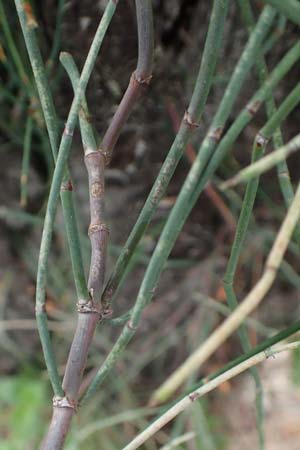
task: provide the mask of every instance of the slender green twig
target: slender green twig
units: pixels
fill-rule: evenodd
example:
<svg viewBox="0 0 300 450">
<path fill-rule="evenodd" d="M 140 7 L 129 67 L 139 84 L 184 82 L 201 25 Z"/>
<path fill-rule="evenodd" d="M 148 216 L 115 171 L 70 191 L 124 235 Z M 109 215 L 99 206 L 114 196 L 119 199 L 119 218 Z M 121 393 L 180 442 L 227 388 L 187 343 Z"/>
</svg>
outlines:
<svg viewBox="0 0 300 450">
<path fill-rule="evenodd" d="M 201 165 L 203 162 L 199 152 L 197 159 L 190 172 L 182 190 L 172 211 L 163 233 L 149 265 L 146 274 L 149 276 L 148 281 L 145 276 L 138 298 L 139 303 L 136 303 L 135 307 L 138 311 L 144 307 L 152 297 L 154 288 L 159 276 L 162 265 L 168 255 L 168 252 L 172 246 L 185 220 L 208 180 L 245 125 L 249 122 L 261 104 L 265 99 L 270 89 L 274 87 L 298 59 L 300 54 L 300 47 L 297 43 L 288 53 L 276 67 L 263 87 L 255 94 L 246 107 L 239 116 L 235 123 L 232 125 L 216 150 L 202 177 L 200 177 L 201 173 Z M 102 381 L 114 363 L 118 358 L 118 352 L 120 353 L 130 339 L 134 332 L 132 329 L 130 334 L 125 328 L 117 343 L 115 351 L 114 360 L 111 354 L 97 374 L 96 380 L 100 379 Z M 98 381 L 94 381 L 94 388 L 96 389 Z M 206 147 L 210 141 L 206 140 Z"/>
<path fill-rule="evenodd" d="M 154 214 L 162 197 L 164 195 L 178 163 L 183 154 L 186 145 L 191 138 L 201 118 L 211 86 L 220 49 L 222 40 L 224 24 L 227 12 L 228 5 L 228 1 L 224 1 L 215 0 L 213 6 L 207 37 L 200 66 L 191 101 L 181 123 L 180 128 L 142 210 L 119 256 L 113 271 L 107 284 L 102 298 L 103 308 L 109 312 L 111 303 L 128 264 L 132 257 Z"/>
<path fill-rule="evenodd" d="M 210 392 L 223 383 L 227 381 L 249 369 L 271 357 L 281 352 L 294 350 L 300 346 L 300 342 L 296 341 L 295 342 L 284 344 L 279 346 L 271 347 L 251 357 L 230 369 L 212 380 L 205 383 L 199 388 L 190 393 L 177 402 L 150 425 L 141 433 L 135 437 L 132 441 L 123 448 L 123 450 L 135 450 L 150 438 L 164 426 L 172 420 L 179 414 L 188 408 L 193 405 L 193 403 L 201 397 Z"/>
<path fill-rule="evenodd" d="M 282 147 L 279 149 L 264 157 L 243 169 L 235 176 L 227 181 L 221 184 L 219 188 L 223 190 L 236 185 L 242 182 L 247 182 L 256 177 L 269 170 L 280 162 L 284 160 L 289 156 L 296 151 L 300 149 L 300 134 L 299 134 Z"/>
<path fill-rule="evenodd" d="M 293 200 L 294 192 L 290 178 L 288 167 L 284 159 L 277 165 L 277 171 L 281 190 L 287 209 Z M 250 31 L 252 30 L 255 23 L 255 20 L 248 0 L 239 0 L 241 12 Z M 268 71 L 263 55 L 259 55 L 256 64 L 257 70 L 261 84 L 267 80 L 268 76 Z M 268 119 L 276 112 L 276 105 L 271 91 L 270 91 L 265 103 Z M 283 146 L 283 137 L 280 128 L 274 131 L 273 140 L 274 150 Z M 297 226 L 295 231 L 298 243 L 300 241 L 300 226 Z"/>
<path fill-rule="evenodd" d="M 139 291 L 137 299 L 133 309 L 130 321 L 125 326 L 112 350 L 99 370 L 85 395 L 84 400 L 86 400 L 97 387 L 102 382 L 113 366 L 115 362 L 119 359 L 126 346 L 135 333 L 139 323 L 143 310 L 152 297 L 157 283 L 165 262 L 168 257 L 177 236 L 187 216 L 186 212 L 190 210 L 189 198 L 192 190 L 192 193 L 198 180 L 198 169 L 205 165 L 211 153 L 215 148 L 221 136 L 224 126 L 248 72 L 255 60 L 255 56 L 266 33 L 273 20 L 274 12 L 271 8 L 267 7 L 262 14 L 259 20 L 255 31 L 251 36 L 245 49 L 237 65 L 232 76 L 212 125 L 195 161 L 170 215 L 151 259 Z M 196 175 L 192 172 L 196 166 Z"/>
<path fill-rule="evenodd" d="M 20 203 L 23 208 L 27 206 L 28 186 L 28 179 L 30 159 L 31 149 L 32 132 L 32 128 L 33 122 L 32 117 L 28 117 L 27 121 L 26 121 L 24 141 L 23 152 L 20 185 Z"/>
</svg>

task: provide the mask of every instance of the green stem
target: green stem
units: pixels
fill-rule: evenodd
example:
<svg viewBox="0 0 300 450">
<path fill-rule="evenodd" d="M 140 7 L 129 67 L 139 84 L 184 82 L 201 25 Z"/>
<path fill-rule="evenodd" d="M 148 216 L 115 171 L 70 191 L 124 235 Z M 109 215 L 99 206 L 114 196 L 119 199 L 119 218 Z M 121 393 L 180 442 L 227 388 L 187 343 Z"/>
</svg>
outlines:
<svg viewBox="0 0 300 450">
<path fill-rule="evenodd" d="M 58 2 L 56 18 L 56 23 L 55 30 L 51 52 L 49 58 L 47 62 L 47 66 L 48 70 L 51 70 L 56 59 L 60 49 L 61 37 L 62 22 L 64 11 L 65 4 L 65 0 L 59 0 Z"/>
<path fill-rule="evenodd" d="M 19 74 L 20 78 L 25 85 L 29 86 L 29 79 L 27 75 L 21 58 L 14 41 L 13 36 L 11 32 L 11 28 L 7 19 L 2 0 L 0 0 L 0 21 L 6 40 L 8 46 L 14 63 Z"/>
<path fill-rule="evenodd" d="M 223 190 L 242 182 L 247 182 L 261 174 L 269 170 L 283 160 L 296 151 L 300 149 L 300 134 L 299 134 L 282 147 L 279 149 L 274 151 L 270 154 L 253 163 L 243 169 L 235 176 L 229 180 L 221 184 L 220 188 Z"/>
<path fill-rule="evenodd" d="M 80 129 L 83 147 L 85 149 L 89 149 L 93 151 L 97 151 L 97 144 L 94 135 L 93 128 L 90 121 L 90 116 L 86 100 L 85 95 L 82 97 L 81 106 L 79 112 L 79 119 Z M 75 95 L 77 89 L 80 78 L 80 73 L 71 54 L 63 51 L 60 55 L 60 61 L 67 73 L 71 81 L 74 93 Z"/>
<path fill-rule="evenodd" d="M 33 122 L 32 117 L 28 117 L 26 123 L 24 140 L 23 153 L 21 173 L 20 186 L 20 203 L 23 208 L 27 206 L 28 186 L 28 181 L 29 169 L 31 149 L 32 133 Z"/>
</svg>

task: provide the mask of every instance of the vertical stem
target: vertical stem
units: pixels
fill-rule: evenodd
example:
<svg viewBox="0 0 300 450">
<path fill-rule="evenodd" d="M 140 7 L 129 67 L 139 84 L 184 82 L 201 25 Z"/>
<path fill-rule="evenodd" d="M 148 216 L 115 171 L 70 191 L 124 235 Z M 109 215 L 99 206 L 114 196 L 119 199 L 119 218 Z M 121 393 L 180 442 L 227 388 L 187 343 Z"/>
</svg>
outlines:
<svg viewBox="0 0 300 450">
<path fill-rule="evenodd" d="M 152 77 L 153 55 L 153 21 L 151 0 L 136 0 L 136 11 L 138 31 L 138 59 L 136 69 L 132 75 L 126 91 L 101 142 L 101 149 L 108 161 L 110 160 L 114 148 L 124 125 L 133 109 L 133 108 L 145 89 L 149 84 Z"/>
<path fill-rule="evenodd" d="M 23 150 L 22 167 L 21 171 L 20 188 L 20 203 L 23 208 L 25 208 L 27 204 L 28 190 L 28 181 L 29 169 L 31 149 L 32 132 L 32 128 L 33 122 L 32 117 L 28 117 L 27 121 L 26 121 L 24 141 Z"/>
</svg>

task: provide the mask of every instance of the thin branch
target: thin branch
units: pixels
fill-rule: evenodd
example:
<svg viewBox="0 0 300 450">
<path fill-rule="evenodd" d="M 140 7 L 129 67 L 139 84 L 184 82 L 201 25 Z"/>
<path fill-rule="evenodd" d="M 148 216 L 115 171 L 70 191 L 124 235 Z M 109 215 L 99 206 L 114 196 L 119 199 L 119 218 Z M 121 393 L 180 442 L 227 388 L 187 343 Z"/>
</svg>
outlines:
<svg viewBox="0 0 300 450">
<path fill-rule="evenodd" d="M 234 239 L 231 249 L 230 257 L 228 262 L 224 279 L 224 288 L 228 304 L 232 312 L 238 304 L 233 284 L 238 261 L 242 250 L 250 220 L 254 204 L 259 183 L 259 178 L 255 178 L 248 183 L 242 206 Z M 281 137 L 281 133 L 278 127 L 280 124 L 294 108 L 300 100 L 300 85 L 298 85 L 291 93 L 282 104 L 277 112 L 276 111 L 273 99 L 268 96 L 266 100 L 266 107 L 268 116 L 271 117 L 267 123 L 256 136 L 253 147 L 252 156 L 252 163 L 260 159 L 264 152 L 270 138 L 277 129 Z M 265 449 L 264 440 L 263 421 L 264 413 L 262 393 L 262 385 L 256 368 L 253 368 L 250 372 L 253 378 L 255 386 L 256 419 L 260 448 L 261 450 Z M 251 347 L 248 336 L 246 325 L 242 324 L 238 332 L 242 347 L 244 352 L 248 351 Z M 266 68 L 263 59 L 259 68 L 259 72 L 263 81 Z M 242 2 L 244 6 L 250 6 L 249 3 Z M 275 145 L 278 140 L 275 139 Z"/>
<path fill-rule="evenodd" d="M 24 140 L 23 152 L 21 172 L 20 183 L 20 204 L 23 209 L 27 206 L 28 188 L 28 181 L 30 161 L 31 149 L 32 136 L 33 120 L 29 115 L 26 122 Z"/>
<path fill-rule="evenodd" d="M 128 444 L 122 450 L 134 450 L 138 448 L 155 434 L 168 423 L 188 408 L 193 405 L 194 402 L 203 396 L 212 391 L 225 382 L 240 374 L 258 364 L 282 352 L 294 350 L 300 346 L 300 342 L 296 341 L 291 343 L 269 348 L 239 364 L 212 380 L 206 383 L 177 402 L 150 425 L 141 433 L 137 436 Z"/>
<path fill-rule="evenodd" d="M 224 190 L 230 187 L 232 187 L 242 182 L 247 182 L 276 166 L 279 162 L 285 160 L 289 156 L 295 152 L 300 149 L 300 133 L 298 135 L 289 141 L 289 142 L 279 149 L 274 151 L 270 154 L 251 164 L 240 171 L 237 175 L 225 182 L 220 185 L 220 189 Z"/>
</svg>

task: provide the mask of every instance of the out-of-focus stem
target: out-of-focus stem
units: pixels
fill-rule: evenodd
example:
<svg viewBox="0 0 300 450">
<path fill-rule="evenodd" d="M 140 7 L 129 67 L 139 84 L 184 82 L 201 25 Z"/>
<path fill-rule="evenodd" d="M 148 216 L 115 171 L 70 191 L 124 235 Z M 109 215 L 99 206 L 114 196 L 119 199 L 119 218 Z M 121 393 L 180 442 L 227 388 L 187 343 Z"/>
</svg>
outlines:
<svg viewBox="0 0 300 450">
<path fill-rule="evenodd" d="M 21 207 L 25 208 L 27 204 L 28 188 L 28 181 L 29 169 L 31 149 L 32 131 L 33 120 L 32 117 L 28 117 L 27 121 L 26 121 L 24 141 L 23 151 L 22 164 L 20 184 L 20 203 Z"/>
</svg>

